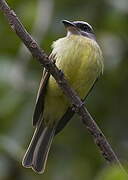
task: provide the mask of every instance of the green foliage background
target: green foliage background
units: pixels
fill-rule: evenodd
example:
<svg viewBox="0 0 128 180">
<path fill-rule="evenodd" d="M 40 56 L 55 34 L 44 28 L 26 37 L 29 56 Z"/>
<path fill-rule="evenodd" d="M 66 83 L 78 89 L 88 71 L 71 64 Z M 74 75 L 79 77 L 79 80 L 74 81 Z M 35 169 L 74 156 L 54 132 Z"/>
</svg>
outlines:
<svg viewBox="0 0 128 180">
<path fill-rule="evenodd" d="M 24 48 L 21 42 L 10 28 L 4 16 L 0 12 L 0 180 L 39 180 L 43 179 L 48 180 L 118 180 L 125 180 L 124 174 L 116 168 L 108 169 L 106 163 L 100 154 L 92 139 L 77 115 L 69 124 L 55 139 L 48 159 L 46 171 L 43 175 L 38 175 L 31 170 L 22 167 L 21 162 L 24 153 L 34 130 L 32 127 L 31 122 L 37 91 L 42 72 L 42 68 L 39 63 L 32 59 L 28 52 Z M 81 0 L 77 1 L 71 0 L 18 0 L 19 1 L 11 0 L 8 2 L 15 11 L 29 32 L 33 32 L 33 36 L 41 45 L 48 54 L 51 52 L 51 43 L 55 40 L 65 35 L 65 30 L 61 22 L 62 19 L 75 20 L 83 20 L 89 22 L 94 28 L 99 43 L 103 51 L 105 63 L 105 69 L 104 74 L 100 79 L 87 99 L 86 106 L 105 134 L 121 161 L 127 164 L 128 158 L 128 70 L 128 0 Z M 40 23 L 37 23 L 37 15 L 42 25 L 37 28 Z M 42 28 L 40 33 L 40 28 Z"/>
</svg>

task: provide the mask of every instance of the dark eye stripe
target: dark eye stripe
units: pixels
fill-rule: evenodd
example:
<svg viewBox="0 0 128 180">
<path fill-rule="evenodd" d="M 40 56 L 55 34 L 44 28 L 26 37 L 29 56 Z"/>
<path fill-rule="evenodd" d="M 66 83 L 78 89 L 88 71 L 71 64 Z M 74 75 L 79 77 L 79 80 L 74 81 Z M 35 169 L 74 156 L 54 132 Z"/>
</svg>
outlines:
<svg viewBox="0 0 128 180">
<path fill-rule="evenodd" d="M 83 25 L 83 30 L 86 30 L 91 31 L 92 29 L 87 25 Z"/>
<path fill-rule="evenodd" d="M 79 28 L 84 31 L 92 31 L 92 30 L 87 24 L 83 24 L 79 23 L 77 24 L 76 24 L 78 28 Z"/>
<path fill-rule="evenodd" d="M 74 24 L 80 29 L 85 32 L 92 33 L 94 33 L 92 28 L 88 23 L 81 21 L 74 21 Z"/>
</svg>

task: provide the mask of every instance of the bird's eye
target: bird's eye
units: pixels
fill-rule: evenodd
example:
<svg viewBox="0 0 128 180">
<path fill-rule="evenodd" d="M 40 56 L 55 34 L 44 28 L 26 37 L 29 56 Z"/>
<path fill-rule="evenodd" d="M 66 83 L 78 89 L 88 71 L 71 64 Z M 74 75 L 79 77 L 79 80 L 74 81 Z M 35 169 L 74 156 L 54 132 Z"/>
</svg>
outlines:
<svg viewBox="0 0 128 180">
<path fill-rule="evenodd" d="M 90 33 L 93 33 L 93 29 L 92 28 L 89 24 L 77 22 L 75 22 L 75 25 L 82 31 Z"/>
<path fill-rule="evenodd" d="M 83 25 L 83 27 L 81 29 L 87 32 L 91 32 L 93 30 L 87 25 Z"/>
</svg>

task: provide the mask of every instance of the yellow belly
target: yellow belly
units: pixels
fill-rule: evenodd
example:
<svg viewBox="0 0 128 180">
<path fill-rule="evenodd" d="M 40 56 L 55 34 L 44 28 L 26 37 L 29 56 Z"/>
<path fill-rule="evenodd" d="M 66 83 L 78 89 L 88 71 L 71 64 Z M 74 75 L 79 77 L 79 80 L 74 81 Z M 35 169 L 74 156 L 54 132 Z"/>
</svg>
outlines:
<svg viewBox="0 0 128 180">
<path fill-rule="evenodd" d="M 52 54 L 55 54 L 56 63 L 57 67 L 61 69 L 64 73 L 71 87 L 73 87 L 81 99 L 85 98 L 97 78 L 103 70 L 103 67 L 102 54 L 99 47 L 95 41 L 85 37 L 75 35 L 71 35 L 71 36 L 57 40 L 53 45 L 53 50 Z M 58 86 L 56 82 L 52 76 L 50 76 L 50 77 L 45 98 L 44 118 L 46 122 L 57 121 L 61 118 L 67 109 L 70 104 L 60 88 Z"/>
</svg>

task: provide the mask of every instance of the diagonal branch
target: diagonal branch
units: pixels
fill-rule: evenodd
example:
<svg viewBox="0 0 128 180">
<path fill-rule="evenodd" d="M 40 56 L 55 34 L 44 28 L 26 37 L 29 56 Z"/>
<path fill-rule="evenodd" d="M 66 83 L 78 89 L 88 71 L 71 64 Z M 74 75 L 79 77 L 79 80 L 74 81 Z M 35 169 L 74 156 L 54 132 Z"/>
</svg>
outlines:
<svg viewBox="0 0 128 180">
<path fill-rule="evenodd" d="M 121 168 L 122 167 L 120 162 L 115 154 L 112 149 L 102 132 L 87 110 L 84 106 L 83 103 L 76 93 L 69 85 L 66 80 L 64 75 L 61 70 L 59 70 L 53 62 L 49 60 L 48 55 L 40 48 L 36 42 L 30 35 L 26 30 L 13 10 L 11 10 L 7 3 L 6 4 L 5 0 L 0 0 L 0 9 L 4 14 L 8 20 L 9 23 L 12 29 L 17 35 L 25 45 L 38 62 L 50 72 L 55 79 L 61 89 L 68 98 L 75 108 L 76 111 L 82 119 L 83 122 L 88 130 L 92 136 L 96 144 L 99 148 L 104 158 L 109 162 L 113 164 L 114 163 L 118 164 Z"/>
</svg>

